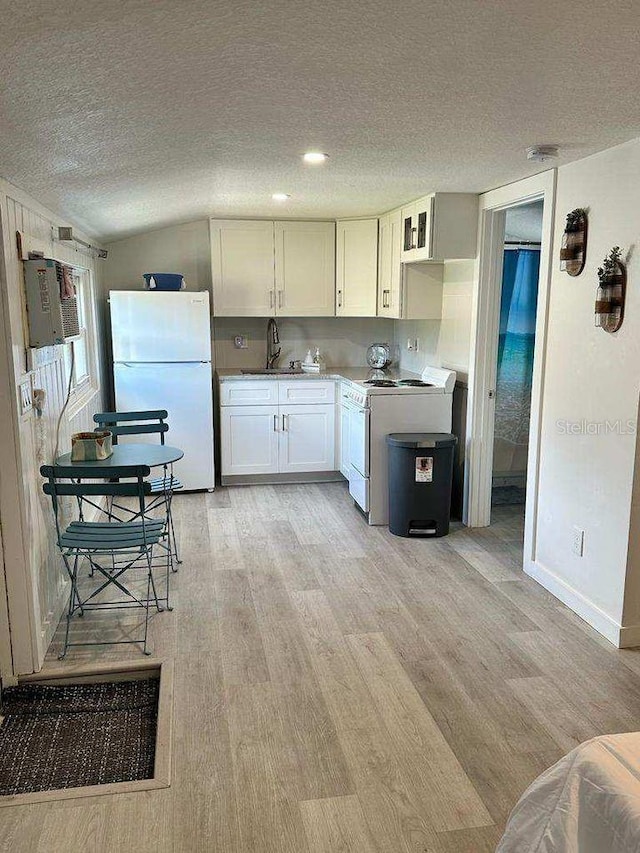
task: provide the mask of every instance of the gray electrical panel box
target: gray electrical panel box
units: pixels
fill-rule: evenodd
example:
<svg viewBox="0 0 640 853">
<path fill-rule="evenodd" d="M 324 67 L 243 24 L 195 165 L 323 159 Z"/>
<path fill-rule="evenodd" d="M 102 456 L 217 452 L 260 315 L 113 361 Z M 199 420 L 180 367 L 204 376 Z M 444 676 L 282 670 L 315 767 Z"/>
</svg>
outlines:
<svg viewBox="0 0 640 853">
<path fill-rule="evenodd" d="M 64 265 L 55 260 L 44 258 L 24 261 L 24 268 L 29 330 L 29 346 L 39 347 L 63 344 L 80 334 L 77 299 L 74 286 L 70 288 L 65 278 Z"/>
</svg>

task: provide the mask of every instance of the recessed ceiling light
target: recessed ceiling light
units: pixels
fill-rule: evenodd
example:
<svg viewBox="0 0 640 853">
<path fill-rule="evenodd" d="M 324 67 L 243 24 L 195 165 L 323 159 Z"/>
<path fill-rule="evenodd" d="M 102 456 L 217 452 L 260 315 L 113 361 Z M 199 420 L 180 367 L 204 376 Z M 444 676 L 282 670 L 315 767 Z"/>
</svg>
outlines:
<svg viewBox="0 0 640 853">
<path fill-rule="evenodd" d="M 290 194 L 282 193 L 275 193 L 271 196 L 273 200 L 279 202 L 284 202 L 291 198 Z"/>
<path fill-rule="evenodd" d="M 328 155 L 325 153 L 312 151 L 304 154 L 303 157 L 304 162 L 312 164 L 317 164 L 325 162 L 328 158 Z"/>
</svg>

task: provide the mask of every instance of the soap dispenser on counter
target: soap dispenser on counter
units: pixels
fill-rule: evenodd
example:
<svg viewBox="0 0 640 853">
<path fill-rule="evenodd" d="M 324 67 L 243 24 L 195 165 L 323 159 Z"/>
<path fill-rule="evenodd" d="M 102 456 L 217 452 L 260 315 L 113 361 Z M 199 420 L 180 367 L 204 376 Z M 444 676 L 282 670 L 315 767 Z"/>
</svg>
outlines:
<svg viewBox="0 0 640 853">
<path fill-rule="evenodd" d="M 311 350 L 309 350 L 302 366 L 303 371 L 310 373 L 319 373 L 326 370 L 326 365 L 321 356 L 319 348 L 315 347 L 315 356 L 311 357 Z"/>
</svg>

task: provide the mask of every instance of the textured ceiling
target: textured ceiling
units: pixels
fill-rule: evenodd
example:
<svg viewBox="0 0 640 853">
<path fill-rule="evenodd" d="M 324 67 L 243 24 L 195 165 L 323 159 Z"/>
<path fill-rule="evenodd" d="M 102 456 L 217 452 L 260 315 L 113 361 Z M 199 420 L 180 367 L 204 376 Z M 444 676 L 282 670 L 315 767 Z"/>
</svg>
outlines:
<svg viewBox="0 0 640 853">
<path fill-rule="evenodd" d="M 548 167 L 527 163 L 523 149 L 534 143 L 559 143 L 562 163 L 640 135 L 639 5 L 635 0 L 562 4 L 556 0 L 367 0 L 310 2 L 221 0 L 105 0 L 101 2 L 0 0 L 0 174 L 94 235 L 107 239 L 211 214 L 322 217 L 375 214 L 431 190 L 483 191 Z M 298 155 L 311 148 L 329 152 L 332 159 L 324 167 L 304 167 Z M 273 191 L 291 192 L 292 201 L 278 207 L 270 198 Z"/>
</svg>

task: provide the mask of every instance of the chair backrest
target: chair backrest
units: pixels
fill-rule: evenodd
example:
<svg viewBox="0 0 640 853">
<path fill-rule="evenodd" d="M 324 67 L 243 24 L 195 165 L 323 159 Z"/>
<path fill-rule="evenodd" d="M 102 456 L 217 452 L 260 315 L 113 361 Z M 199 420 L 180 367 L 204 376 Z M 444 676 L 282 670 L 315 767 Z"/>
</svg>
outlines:
<svg viewBox="0 0 640 853">
<path fill-rule="evenodd" d="M 79 499 L 78 504 L 82 504 L 80 499 L 100 496 L 137 497 L 144 534 L 145 522 L 145 496 L 151 494 L 151 484 L 144 479 L 151 473 L 148 465 L 116 466 L 106 468 L 77 464 L 67 466 L 51 465 L 42 465 L 39 472 L 48 481 L 43 484 L 43 491 L 52 498 L 58 540 L 60 539 L 59 498 L 65 496 L 72 496 Z M 105 482 L 105 476 L 111 478 L 127 478 L 130 482 Z M 93 482 L 82 482 L 88 480 Z"/>
<path fill-rule="evenodd" d="M 156 434 L 160 435 L 160 443 L 164 445 L 164 434 L 168 431 L 169 427 L 165 421 L 168 415 L 167 410 L 148 410 L 144 411 L 120 412 L 104 412 L 94 414 L 93 419 L 100 429 L 112 431 L 113 443 L 117 445 L 118 435 L 135 435 Z"/>
</svg>

